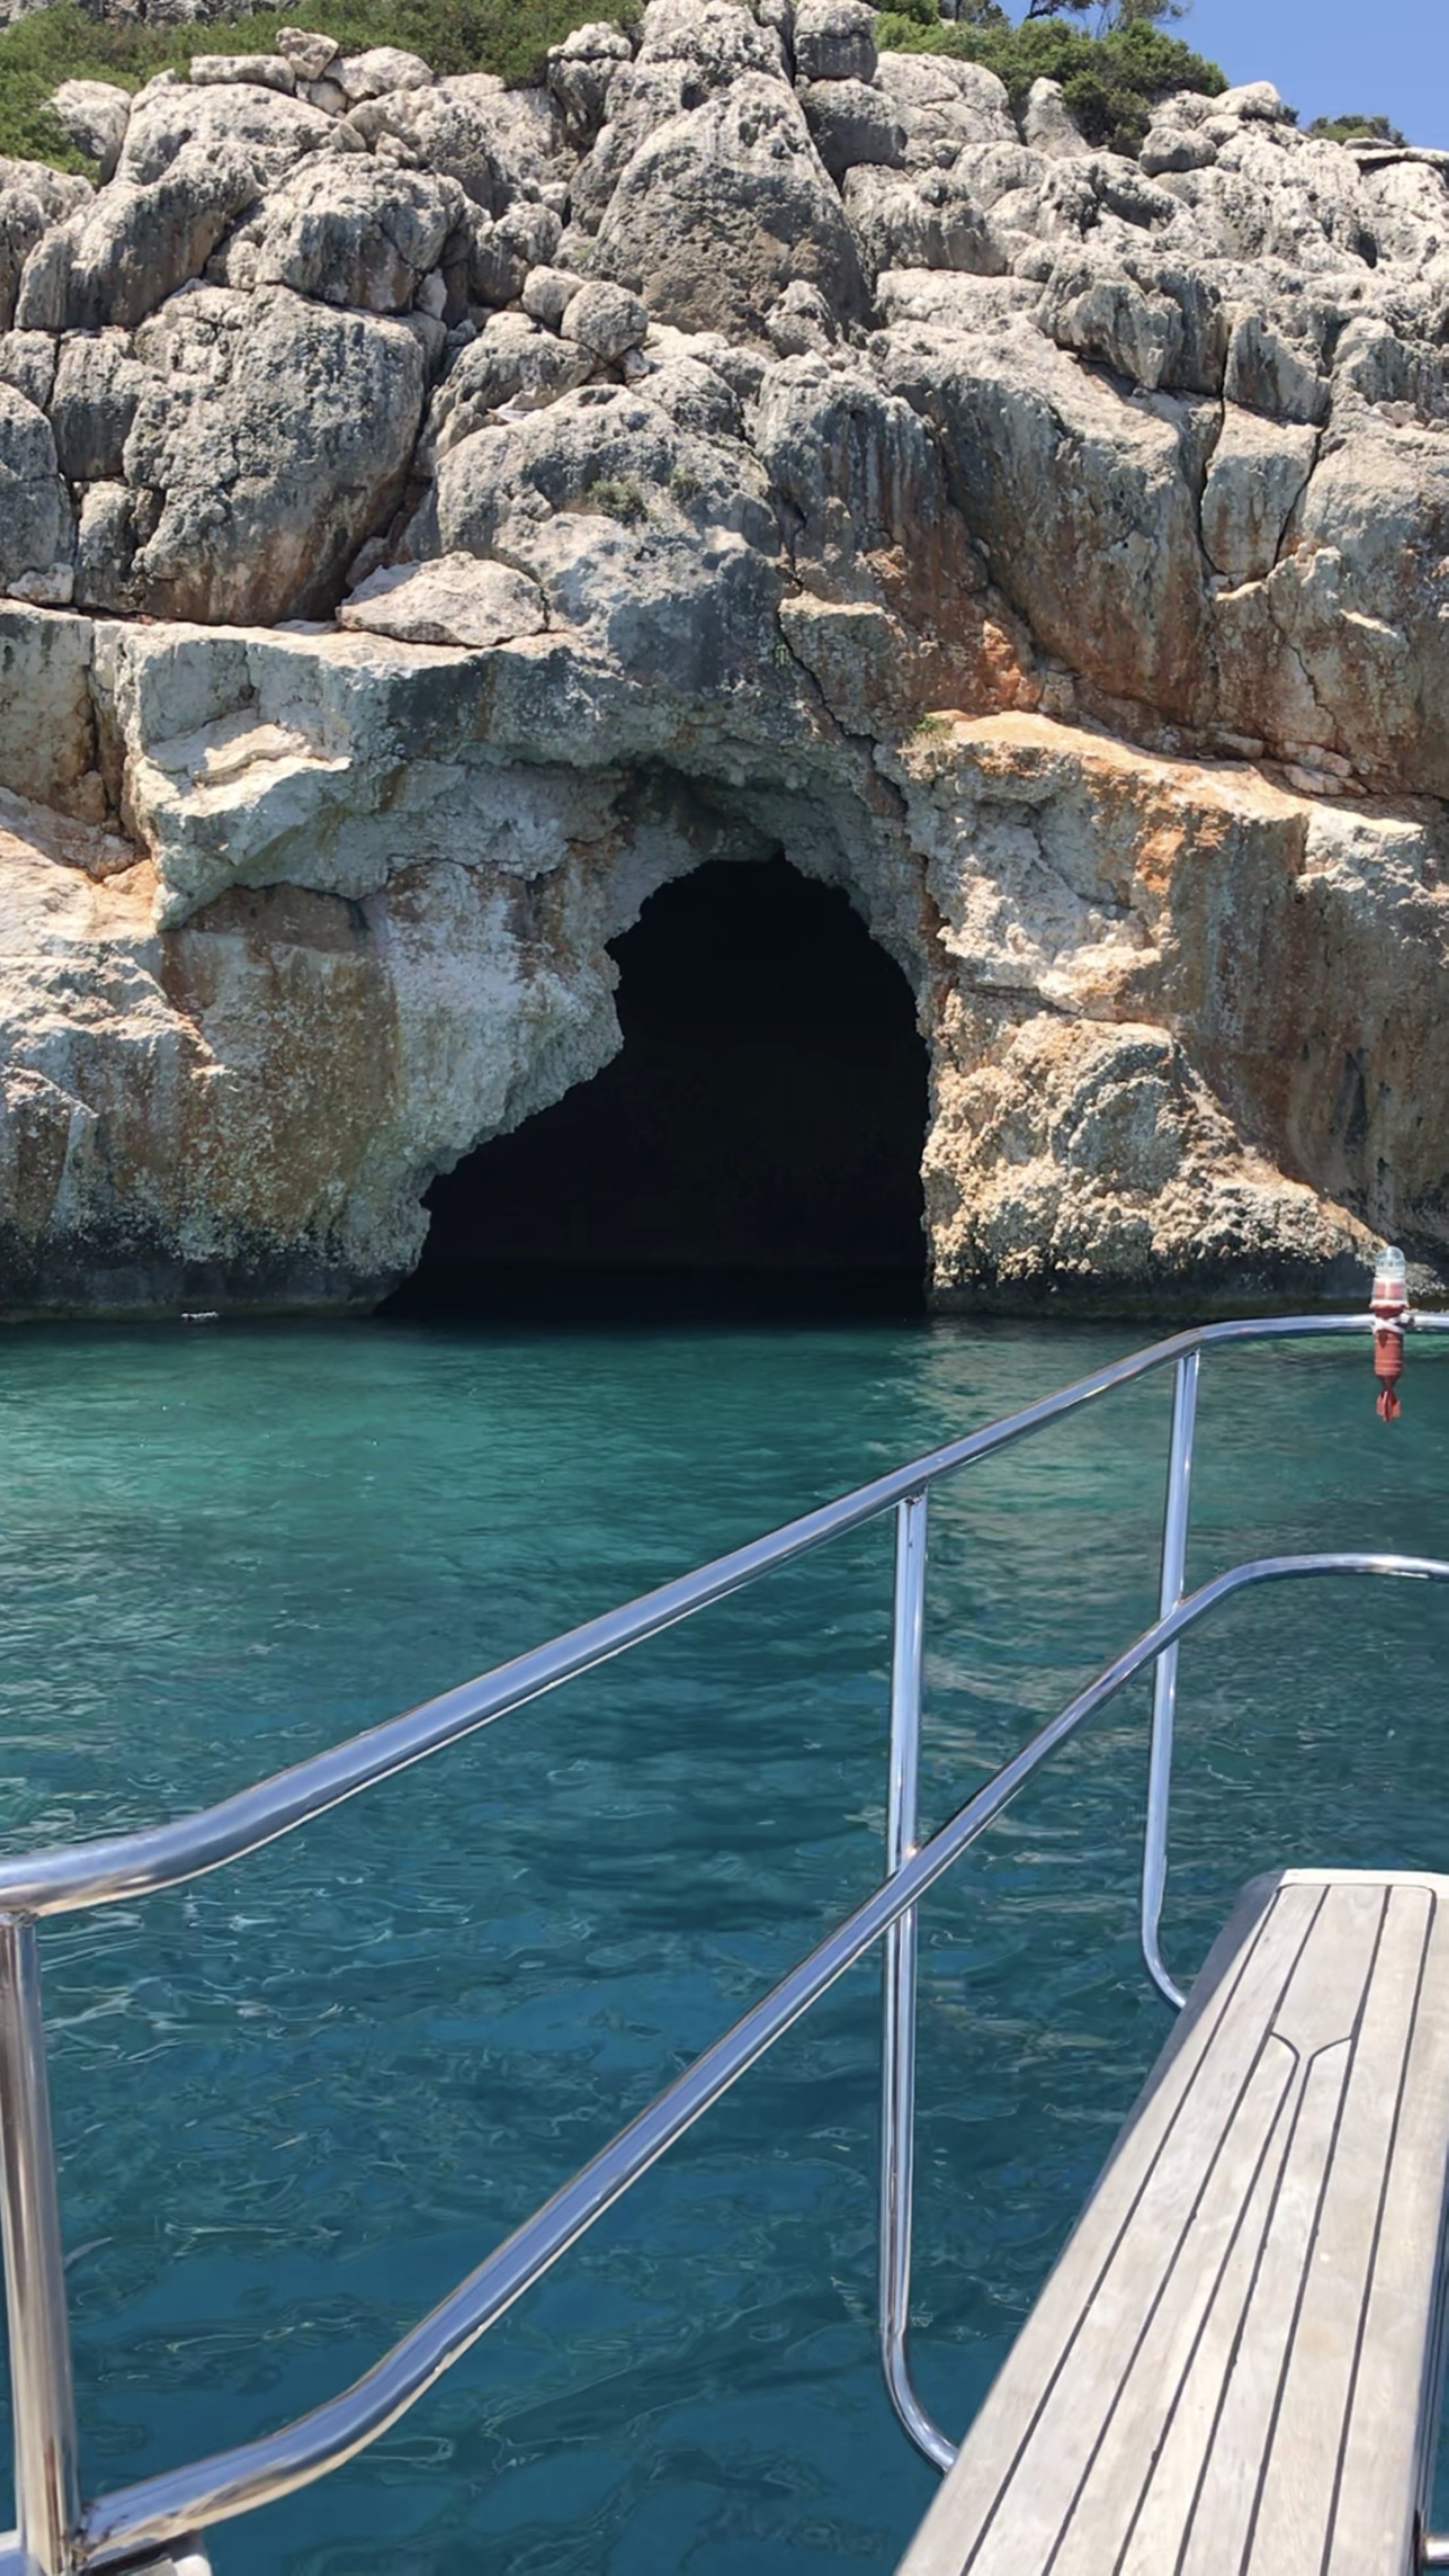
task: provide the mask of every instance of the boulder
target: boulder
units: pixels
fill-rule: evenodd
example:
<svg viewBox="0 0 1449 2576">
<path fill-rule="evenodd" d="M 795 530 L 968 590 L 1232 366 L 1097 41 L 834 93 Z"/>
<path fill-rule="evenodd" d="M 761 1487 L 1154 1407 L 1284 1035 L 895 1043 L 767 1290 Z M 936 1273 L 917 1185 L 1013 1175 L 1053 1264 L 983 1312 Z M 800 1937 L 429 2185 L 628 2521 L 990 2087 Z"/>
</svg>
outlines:
<svg viewBox="0 0 1449 2576">
<path fill-rule="evenodd" d="M 557 330 L 568 306 L 585 281 L 573 272 L 541 264 L 532 267 L 525 277 L 520 298 L 524 313 L 535 321 Z"/>
<path fill-rule="evenodd" d="M 607 88 L 607 119 L 570 185 L 570 212 L 573 223 L 590 233 L 596 231 L 622 174 L 635 155 L 668 120 L 699 107 L 737 81 L 754 76 L 785 88 L 785 52 L 778 34 L 731 0 L 652 0 L 644 16 L 638 60 L 615 63 Z"/>
<path fill-rule="evenodd" d="M 720 439 L 739 439 L 744 425 L 739 399 L 726 379 L 701 359 L 683 357 L 667 359 L 653 368 L 643 382 L 649 400 L 665 412 L 677 428 Z"/>
<path fill-rule="evenodd" d="M 363 145 L 376 145 L 384 135 L 397 139 L 414 157 L 417 165 L 437 175 L 456 180 L 470 200 L 490 214 L 502 213 L 510 197 L 489 120 L 474 103 L 435 87 L 397 91 L 366 101 L 350 111 L 345 128 Z"/>
<path fill-rule="evenodd" d="M 44 165 L 0 157 L 0 329 L 8 331 L 13 323 L 20 281 L 31 252 L 49 229 L 89 201 L 93 193 L 86 180 L 56 173 Z"/>
<path fill-rule="evenodd" d="M 32 198 L 46 221 L 59 220 L 89 200 L 95 194 L 90 181 L 80 176 L 55 170 L 49 164 L 0 155 L 0 196 L 18 192 Z"/>
<path fill-rule="evenodd" d="M 485 127 L 507 200 L 544 198 L 558 208 L 571 176 L 574 159 L 566 141 L 561 114 L 547 89 L 540 86 L 511 87 L 494 75 L 472 73 L 449 76 L 438 85 L 444 96 L 470 107 Z"/>
<path fill-rule="evenodd" d="M 0 590 L 11 593 L 28 576 L 47 576 L 56 562 L 67 534 L 66 496 L 58 474 L 54 440 L 46 416 L 9 385 L 0 382 Z"/>
<path fill-rule="evenodd" d="M 575 342 L 597 362 L 605 365 L 622 358 L 628 351 L 641 347 L 646 338 L 651 320 L 645 303 L 623 288 L 600 281 L 582 285 L 564 309 L 560 325 L 563 339 Z"/>
<path fill-rule="evenodd" d="M 563 139 L 561 122 L 546 92 L 513 92 L 493 76 L 478 74 L 451 77 L 428 87 L 392 89 L 350 109 L 347 128 L 376 148 L 388 137 L 415 158 L 416 165 L 458 181 L 472 201 L 491 215 L 502 215 L 521 195 L 533 196 L 558 171 Z"/>
<path fill-rule="evenodd" d="M 1259 312 L 1247 311 L 1238 316 L 1228 345 L 1224 389 L 1230 401 L 1283 421 L 1320 426 L 1327 419 L 1331 396 L 1331 382 L 1319 372 L 1310 353 L 1294 347 L 1275 325 Z"/>
<path fill-rule="evenodd" d="M 519 299 L 533 270 L 549 265 L 558 249 L 562 228 L 558 214 L 546 205 L 530 201 L 513 204 L 497 220 L 472 207 L 466 232 L 468 292 L 475 303 L 506 307 Z"/>
<path fill-rule="evenodd" d="M 437 490 L 437 545 L 499 559 L 528 573 L 545 595 L 551 629 L 572 633 L 572 647 L 601 672 L 627 670 L 630 692 L 643 691 L 651 732 L 701 695 L 760 687 L 789 698 L 789 681 L 772 658 L 781 580 L 765 477 L 748 452 L 681 427 L 641 392 L 595 385 L 563 397 L 550 410 L 462 441 L 440 461 Z"/>
<path fill-rule="evenodd" d="M 1030 149 L 1053 159 L 1090 157 L 1091 150 L 1071 114 L 1059 83 L 1047 78 L 1040 78 L 1033 82 L 1028 95 L 1023 123 L 1024 140 Z"/>
<path fill-rule="evenodd" d="M 146 372 L 124 454 L 127 484 L 162 497 L 154 531 L 137 548 L 130 576 L 132 598 L 147 613 L 213 623 L 259 623 L 331 611 L 345 569 L 363 540 L 388 520 L 401 494 L 422 414 L 425 362 L 417 337 L 400 323 L 360 313 L 339 313 L 278 287 L 243 296 L 219 290 L 173 300 L 137 337 L 136 354 Z M 217 455 L 227 459 L 225 484 L 218 483 Z"/>
<path fill-rule="evenodd" d="M 1183 382 L 1183 326 L 1181 310 L 1174 299 L 1143 286 L 1123 272 L 1091 267 L 1062 268 L 1058 265 L 1043 301 L 1040 320 L 1058 346 L 1099 360 L 1130 381 L 1151 390 Z"/>
<path fill-rule="evenodd" d="M 90 692 L 93 638 L 89 619 L 59 611 L 39 614 L 33 609 L 0 603 L 0 770 L 12 814 L 16 799 L 94 821 L 105 816 L 106 798 L 97 770 L 96 710 Z"/>
<path fill-rule="evenodd" d="M 870 83 L 876 74 L 875 11 L 862 0 L 798 0 L 793 15 L 793 40 L 797 77 L 804 83 L 845 80 Z"/>
<path fill-rule="evenodd" d="M 337 612 L 342 627 L 385 636 L 404 643 L 458 646 L 474 651 L 541 631 L 547 622 L 543 599 L 536 585 L 519 572 L 457 552 L 423 564 L 379 570 L 360 584 Z"/>
<path fill-rule="evenodd" d="M 297 82 L 313 83 L 322 80 L 338 61 L 341 49 L 334 38 L 317 32 L 284 26 L 277 32 L 276 49 L 291 65 Z"/>
<path fill-rule="evenodd" d="M 11 386 L 37 408 L 48 412 L 55 379 L 58 353 L 56 340 L 46 332 L 10 332 L 0 335 L 0 380 Z"/>
<path fill-rule="evenodd" d="M 1186 721 L 1201 702 L 1206 622 L 1197 509 L 1198 424 L 1191 406 L 1161 395 L 1131 401 L 1017 320 L 988 336 L 940 335 L 895 362 L 897 388 L 925 405 L 942 433 L 953 497 L 987 552 L 994 578 L 1043 644 L 1115 700 L 1139 701 Z"/>
<path fill-rule="evenodd" d="M 1174 174 L 1209 166 L 1216 160 L 1218 147 L 1214 140 L 1200 129 L 1161 118 L 1149 128 L 1139 151 L 1139 165 L 1150 177 Z"/>
<path fill-rule="evenodd" d="M 1008 245 L 992 219 L 982 211 L 979 196 L 968 179 L 933 167 L 903 173 L 858 165 L 845 174 L 844 201 L 866 275 L 875 278 L 888 269 L 947 270 L 986 276 L 1003 274 L 1009 266 Z"/>
<path fill-rule="evenodd" d="M 750 458 L 678 427 L 669 414 L 640 391 L 598 385 L 563 395 L 546 410 L 452 445 L 439 466 L 438 521 L 442 550 L 491 554 L 506 531 L 560 512 L 584 512 L 632 528 L 663 530 L 678 522 L 734 532 L 773 555 L 776 533 L 763 475 Z"/>
<path fill-rule="evenodd" d="M 188 280 L 199 276 L 220 240 L 257 195 L 256 167 L 246 152 L 191 143 L 182 147 L 157 180 L 135 186 L 118 181 L 46 235 L 29 255 L 15 304 L 20 327 L 62 332 L 134 327 Z"/>
<path fill-rule="evenodd" d="M 516 413 L 542 408 L 589 379 L 594 363 L 590 352 L 565 342 L 521 313 L 492 315 L 485 327 L 459 355 L 434 395 L 429 417 L 429 439 L 438 455 L 484 426 L 504 407 Z"/>
<path fill-rule="evenodd" d="M 1271 126 L 1293 126 L 1296 121 L 1295 111 L 1285 103 L 1272 83 L 1265 80 L 1228 88 L 1214 103 L 1213 113 L 1217 117 L 1264 123 Z"/>
<path fill-rule="evenodd" d="M 712 85 L 706 70 L 677 60 L 652 60 L 619 64 L 609 86 L 607 117 L 592 147 L 573 173 L 569 197 L 570 227 L 582 237 L 596 234 L 622 173 L 654 132 L 710 95 Z"/>
<path fill-rule="evenodd" d="M 632 61 L 632 45 L 621 27 L 612 22 L 587 22 L 549 51 L 546 85 L 559 113 L 565 141 L 574 151 L 588 152 L 605 120 L 610 87 L 618 68 Z"/>
<path fill-rule="evenodd" d="M 360 139 L 329 116 L 301 100 L 253 85 L 198 87 L 177 83 L 149 86 L 134 102 L 116 171 L 117 181 L 140 187 L 159 181 L 187 146 L 195 147 L 191 158 L 243 155 L 254 171 L 257 195 L 310 153 L 360 148 Z"/>
<path fill-rule="evenodd" d="M 103 183 L 113 175 L 125 137 L 132 103 L 131 93 L 112 84 L 88 78 L 64 81 L 52 94 L 48 105 L 77 149 L 98 164 L 98 175 Z"/>
<path fill-rule="evenodd" d="M 842 79 L 804 84 L 798 91 L 810 133 L 828 174 L 838 182 L 850 168 L 867 165 L 901 167 L 906 155 L 906 126 L 883 91 L 863 81 Z"/>
<path fill-rule="evenodd" d="M 794 281 L 766 314 L 765 328 L 772 347 L 780 357 L 826 353 L 838 344 L 839 334 L 833 314 L 819 290 L 801 281 Z"/>
<path fill-rule="evenodd" d="M 1449 191 L 1445 187 L 1442 169 L 1427 168 L 1421 160 L 1405 158 L 1369 169 L 1359 164 L 1364 206 L 1382 259 L 1417 275 L 1431 271 L 1449 248 Z"/>
<path fill-rule="evenodd" d="M 282 53 L 260 54 L 245 55 L 197 54 L 192 57 L 188 76 L 194 86 L 256 86 L 291 96 L 296 90 L 296 74 L 292 60 Z"/>
<path fill-rule="evenodd" d="M 458 182 L 351 158 L 316 157 L 300 163 L 270 200 L 253 270 L 259 284 L 276 283 L 327 303 L 381 313 L 403 312 L 411 306 L 425 277 L 438 266 L 450 235 L 462 223 L 466 202 Z"/>
<path fill-rule="evenodd" d="M 1146 390 L 1170 389 L 1217 394 L 1223 385 L 1230 316 L 1224 309 L 1220 291 L 1207 271 L 1162 251 L 1125 246 L 1094 249 L 1090 241 L 1057 255 L 1037 310 L 1038 324 L 1058 346 L 1099 361 Z"/>
<path fill-rule="evenodd" d="M 862 286 L 856 247 L 843 210 L 815 151 L 801 109 L 782 82 L 749 72 L 701 107 L 669 119 L 644 143 L 622 173 L 598 235 L 596 270 L 641 294 L 653 312 L 682 328 L 758 336 L 768 306 L 793 277 L 815 284 L 843 317 L 861 310 Z"/>
<path fill-rule="evenodd" d="M 640 26 L 637 60 L 641 66 L 674 63 L 686 66 L 711 91 L 750 73 L 784 76 L 784 57 L 778 34 L 735 0 L 648 0 Z M 853 6 L 856 0 L 841 0 L 842 6 Z"/>
<path fill-rule="evenodd" d="M 1319 441 L 1313 429 L 1271 422 L 1229 404 L 1213 454 L 1201 505 L 1203 544 L 1213 567 L 1232 584 L 1265 579 L 1273 569 L 1291 519 L 1303 495 L 1316 460 Z"/>
<path fill-rule="evenodd" d="M 425 61 L 404 49 L 383 45 L 335 60 L 328 67 L 328 72 L 350 105 L 396 93 L 432 88 L 435 76 Z"/>
<path fill-rule="evenodd" d="M 903 128 L 908 167 L 949 167 L 966 146 L 1003 144 L 1019 151 L 1019 137 L 1004 84 L 983 66 L 937 55 L 884 53 L 879 59 L 875 81 Z"/>
<path fill-rule="evenodd" d="M 60 472 L 71 482 L 82 484 L 121 479 L 124 451 L 143 381 L 143 372 L 133 357 L 130 336 L 123 331 L 107 330 L 70 336 L 62 342 L 48 409 Z"/>
</svg>

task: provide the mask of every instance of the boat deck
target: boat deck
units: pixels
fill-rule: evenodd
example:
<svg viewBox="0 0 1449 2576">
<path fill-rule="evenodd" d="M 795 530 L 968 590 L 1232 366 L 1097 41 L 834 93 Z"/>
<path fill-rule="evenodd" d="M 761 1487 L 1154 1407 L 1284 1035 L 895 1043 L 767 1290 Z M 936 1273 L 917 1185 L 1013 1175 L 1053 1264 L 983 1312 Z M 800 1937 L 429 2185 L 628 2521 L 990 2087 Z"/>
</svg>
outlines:
<svg viewBox="0 0 1449 2576">
<path fill-rule="evenodd" d="M 1245 2576 L 1405 2576 L 1420 2560 L 1418 2520 L 1436 2423 L 1449 2105 L 1449 1878 L 1294 1871 L 1249 1887 L 1220 1938 L 1092 2198 L 905 2561 L 900 2576 Z"/>
</svg>

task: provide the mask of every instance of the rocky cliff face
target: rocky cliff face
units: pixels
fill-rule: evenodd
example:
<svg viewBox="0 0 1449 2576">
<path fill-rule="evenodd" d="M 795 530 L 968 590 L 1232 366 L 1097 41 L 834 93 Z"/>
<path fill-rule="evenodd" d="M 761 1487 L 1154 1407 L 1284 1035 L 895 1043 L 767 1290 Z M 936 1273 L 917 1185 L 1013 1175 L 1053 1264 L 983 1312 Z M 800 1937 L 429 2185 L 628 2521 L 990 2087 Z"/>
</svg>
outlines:
<svg viewBox="0 0 1449 2576">
<path fill-rule="evenodd" d="M 608 947 L 656 887 L 708 857 L 772 854 L 841 886 L 913 983 L 934 1077 L 925 1151 L 932 1291 L 939 1303 L 1191 1308 L 1329 1291 L 1380 1232 L 1448 1262 L 1449 185 L 1434 155 L 1347 150 L 1300 135 L 1267 88 L 1165 100 L 1138 163 L 1087 149 L 1045 83 L 1019 126 L 989 73 L 942 57 L 878 55 L 859 0 L 651 0 L 635 40 L 601 24 L 571 36 L 536 94 L 284 31 L 272 56 L 202 59 L 136 98 L 74 83 L 59 105 L 107 172 L 101 186 L 0 163 L 0 891 L 10 921 L 0 991 L 0 1299 L 8 1310 L 373 1301 L 417 1258 L 430 1178 L 597 1070 L 618 1044 Z"/>
</svg>

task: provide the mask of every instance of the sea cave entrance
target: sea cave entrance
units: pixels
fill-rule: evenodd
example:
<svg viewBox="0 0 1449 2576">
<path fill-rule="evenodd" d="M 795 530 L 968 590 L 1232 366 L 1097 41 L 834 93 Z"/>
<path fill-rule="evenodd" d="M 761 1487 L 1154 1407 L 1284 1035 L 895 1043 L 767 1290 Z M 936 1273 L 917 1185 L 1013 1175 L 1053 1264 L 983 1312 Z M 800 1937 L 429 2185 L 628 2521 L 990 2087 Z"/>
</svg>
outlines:
<svg viewBox="0 0 1449 2576">
<path fill-rule="evenodd" d="M 925 1251 L 920 1163 L 927 1119 L 927 1062 L 907 981 L 840 893 L 778 860 L 710 863 L 659 890 L 615 943 L 622 1050 L 598 1075 L 513 1131 L 479 1148 L 428 1190 L 431 1225 L 419 1268 L 389 1304 L 394 1313 L 505 1314 L 569 1318 L 722 1313 L 912 1312 L 923 1306 Z"/>
</svg>

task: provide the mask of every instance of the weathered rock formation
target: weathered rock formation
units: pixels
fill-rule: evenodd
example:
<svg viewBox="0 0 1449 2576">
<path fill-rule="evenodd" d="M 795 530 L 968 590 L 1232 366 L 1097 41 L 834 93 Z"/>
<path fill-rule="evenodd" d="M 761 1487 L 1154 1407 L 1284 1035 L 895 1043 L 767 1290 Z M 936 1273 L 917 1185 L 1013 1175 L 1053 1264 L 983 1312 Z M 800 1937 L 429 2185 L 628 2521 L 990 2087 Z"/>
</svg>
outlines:
<svg viewBox="0 0 1449 2576">
<path fill-rule="evenodd" d="M 650 0 L 637 39 L 600 24 L 569 37 L 536 94 L 283 30 L 272 55 L 204 58 L 142 92 L 59 97 L 107 175 L 98 186 L 0 163 L 0 894 L 10 924 L 0 991 L 0 1307 L 18 1311 L 374 1301 L 417 1259 L 432 1176 L 597 1071 L 618 1043 L 608 948 L 656 887 L 708 857 L 774 854 L 841 886 L 912 982 L 933 1071 L 926 1169 L 931 1290 L 938 1303 L 1197 1308 L 1333 1291 L 1380 1232 L 1449 1268 L 1449 388 L 1449 186 L 1434 156 L 1354 152 L 1300 135 L 1268 88 L 1165 100 L 1138 163 L 1088 149 L 1045 84 L 1019 127 L 995 78 L 942 56 L 879 56 L 862 0 Z"/>
</svg>

